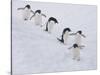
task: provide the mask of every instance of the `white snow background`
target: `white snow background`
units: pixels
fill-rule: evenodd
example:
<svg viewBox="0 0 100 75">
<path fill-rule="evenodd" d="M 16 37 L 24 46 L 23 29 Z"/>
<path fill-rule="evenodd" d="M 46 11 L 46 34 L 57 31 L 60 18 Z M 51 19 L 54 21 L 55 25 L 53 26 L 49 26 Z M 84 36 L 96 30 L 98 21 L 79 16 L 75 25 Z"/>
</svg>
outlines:
<svg viewBox="0 0 100 75">
<path fill-rule="evenodd" d="M 37 2 L 25 1 L 21 1 L 13 0 L 12 7 L 12 69 L 13 75 L 19 75 L 35 73 L 59 72 L 70 71 L 88 70 L 92 70 L 96 69 L 97 63 L 97 58 L 96 60 L 97 52 L 96 54 L 97 48 L 97 27 L 96 29 L 97 23 L 97 10 L 96 6 L 92 5 L 85 5 L 67 4 L 53 3 Z M 67 45 L 62 44 L 55 38 L 61 36 L 62 32 L 65 27 L 67 27 L 71 28 L 72 32 L 75 32 L 81 29 L 86 36 L 87 37 L 82 39 L 82 44 L 85 45 L 85 48 L 81 50 L 80 49 L 81 55 L 81 59 L 80 61 L 76 61 L 72 59 L 72 50 L 68 50 L 68 48 L 74 44 L 74 37 L 72 36 L 69 37 Z M 23 7 L 28 4 L 30 4 L 33 11 L 39 9 L 48 17 L 44 18 L 43 16 L 43 27 L 37 26 L 34 23 L 34 19 L 26 21 L 22 20 L 21 16 L 22 14 L 21 15 L 22 10 L 18 11 L 17 8 Z M 48 18 L 52 16 L 54 17 L 58 20 L 59 24 L 56 24 L 51 34 L 48 33 L 44 31 L 45 27 L 45 23 L 48 19 Z"/>
</svg>

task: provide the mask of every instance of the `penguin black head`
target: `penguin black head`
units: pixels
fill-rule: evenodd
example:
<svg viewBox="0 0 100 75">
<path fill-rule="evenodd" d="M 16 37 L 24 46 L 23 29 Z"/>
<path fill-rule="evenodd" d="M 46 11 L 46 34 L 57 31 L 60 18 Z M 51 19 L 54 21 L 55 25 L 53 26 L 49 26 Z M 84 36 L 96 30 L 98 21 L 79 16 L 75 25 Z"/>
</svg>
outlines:
<svg viewBox="0 0 100 75">
<path fill-rule="evenodd" d="M 72 30 L 70 28 L 65 28 L 63 31 L 63 35 L 66 31 L 70 32 Z"/>
<path fill-rule="evenodd" d="M 48 21 L 50 22 L 51 21 L 55 21 L 53 22 L 58 23 L 57 19 L 53 17 L 50 17 Z"/>
<path fill-rule="evenodd" d="M 82 34 L 82 31 L 81 30 L 76 33 Z"/>
<path fill-rule="evenodd" d="M 29 9 L 32 7 L 29 5 L 24 6 Z"/>
<path fill-rule="evenodd" d="M 42 10 L 36 10 L 35 13 L 39 13 L 40 15 L 41 11 Z"/>
<path fill-rule="evenodd" d="M 70 32 L 72 30 L 70 28 L 66 28 L 63 30 Z"/>
<path fill-rule="evenodd" d="M 73 44 L 73 47 L 76 48 L 78 47 L 78 44 Z"/>
</svg>

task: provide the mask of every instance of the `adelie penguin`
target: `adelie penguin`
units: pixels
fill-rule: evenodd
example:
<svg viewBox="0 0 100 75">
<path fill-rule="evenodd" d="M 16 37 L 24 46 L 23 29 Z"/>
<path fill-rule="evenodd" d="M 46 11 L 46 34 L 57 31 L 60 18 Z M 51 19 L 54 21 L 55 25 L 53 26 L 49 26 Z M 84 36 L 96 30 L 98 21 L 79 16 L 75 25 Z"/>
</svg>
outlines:
<svg viewBox="0 0 100 75">
<path fill-rule="evenodd" d="M 47 16 L 40 11 L 42 10 L 36 10 L 34 14 L 34 15 L 31 16 L 30 21 L 34 16 L 34 21 L 35 25 L 39 25 L 42 26 L 42 16 L 46 17 Z"/>
<path fill-rule="evenodd" d="M 52 17 L 50 17 L 47 22 L 46 25 L 46 29 L 44 30 L 50 33 L 51 33 L 53 28 L 55 24 L 58 24 L 58 22 L 56 18 Z"/>
<path fill-rule="evenodd" d="M 22 8 L 18 8 L 17 10 L 23 10 L 23 15 L 22 13 L 23 18 L 25 21 L 29 19 L 32 12 L 33 14 L 35 13 L 31 10 L 31 6 L 30 5 L 26 5 L 26 6 Z"/>
<path fill-rule="evenodd" d="M 79 45 L 80 47 L 82 43 L 82 37 L 86 38 L 84 37 L 86 37 L 82 32 L 80 29 L 79 31 L 78 31 L 75 33 L 69 34 L 71 35 L 75 35 L 75 43 Z"/>
<path fill-rule="evenodd" d="M 72 31 L 71 30 L 70 28 L 64 28 L 63 32 L 62 33 L 61 39 L 57 38 L 59 41 L 65 44 L 67 44 L 67 41 L 70 34 L 68 34 Z"/>
<path fill-rule="evenodd" d="M 73 60 L 81 61 L 80 60 L 80 49 L 83 49 L 83 46 L 79 46 L 79 45 L 75 43 L 74 45 L 73 43 L 73 46 L 67 49 L 72 49 L 72 56 Z"/>
</svg>

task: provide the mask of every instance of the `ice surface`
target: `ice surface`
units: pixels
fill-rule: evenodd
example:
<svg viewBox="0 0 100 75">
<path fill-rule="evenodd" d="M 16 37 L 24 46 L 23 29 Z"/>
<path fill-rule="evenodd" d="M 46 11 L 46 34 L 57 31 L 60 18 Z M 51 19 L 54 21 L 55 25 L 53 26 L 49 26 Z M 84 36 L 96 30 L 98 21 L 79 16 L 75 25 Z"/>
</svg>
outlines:
<svg viewBox="0 0 100 75">
<path fill-rule="evenodd" d="M 97 21 L 97 17 L 96 6 L 88 5 L 80 5 L 66 4 L 48 3 L 35 2 L 25 1 L 20 1 L 14 0 L 12 6 L 12 48 L 12 71 L 14 75 L 37 73 L 54 72 L 72 71 L 85 70 L 92 70 L 96 69 L 96 51 L 97 41 L 96 37 L 97 31 L 96 33 L 97 27 L 96 29 Z M 81 29 L 86 36 L 86 38 L 83 38 L 82 41 L 83 45 L 85 45 L 85 48 L 81 50 L 81 60 L 79 61 L 72 60 L 72 50 L 68 50 L 68 49 L 74 42 L 74 37 L 72 36 L 71 35 L 69 39 L 67 45 L 64 45 L 59 42 L 56 38 L 56 37 L 60 37 L 63 29 L 63 28 L 67 27 L 70 27 L 73 33 Z M 32 8 L 33 11 L 40 9 L 42 10 L 42 13 L 46 14 L 47 18 L 43 18 L 43 24 L 44 26 L 42 27 L 34 25 L 34 19 L 26 21 L 22 20 L 22 11 L 17 11 L 17 8 L 23 7 L 27 4 L 30 4 Z M 50 16 L 56 17 L 59 22 L 59 24 L 56 24 L 51 34 L 48 34 L 48 33 L 44 31 L 45 27 L 45 23 Z"/>
</svg>

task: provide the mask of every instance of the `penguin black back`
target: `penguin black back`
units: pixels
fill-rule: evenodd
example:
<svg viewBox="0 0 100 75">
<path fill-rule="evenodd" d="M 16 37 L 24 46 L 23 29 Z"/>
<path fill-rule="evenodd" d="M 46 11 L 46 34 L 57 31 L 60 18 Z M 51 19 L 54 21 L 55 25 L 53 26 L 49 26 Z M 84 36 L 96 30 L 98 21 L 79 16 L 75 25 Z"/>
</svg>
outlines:
<svg viewBox="0 0 100 75">
<path fill-rule="evenodd" d="M 78 44 L 73 44 L 74 49 L 75 48 L 78 48 Z"/>
<path fill-rule="evenodd" d="M 64 28 L 62 35 L 61 41 L 62 39 L 63 43 L 64 41 L 63 37 L 66 31 L 70 32 L 72 30 L 69 28 Z"/>
<path fill-rule="evenodd" d="M 29 9 L 32 7 L 29 5 L 24 6 Z"/>
<path fill-rule="evenodd" d="M 81 30 L 76 33 L 82 34 L 82 31 Z"/>
<path fill-rule="evenodd" d="M 60 42 L 64 43 L 64 41 L 63 37 L 66 31 L 70 32 L 72 30 L 69 28 L 64 28 L 63 32 L 62 33 L 61 39 L 57 38 Z"/>
<path fill-rule="evenodd" d="M 45 31 L 48 31 L 48 22 L 46 23 L 46 27 Z"/>
<path fill-rule="evenodd" d="M 51 21 L 55 21 L 53 22 L 58 23 L 57 19 L 53 17 L 50 17 L 48 21 L 50 22 Z"/>
<path fill-rule="evenodd" d="M 62 38 L 61 39 L 57 38 L 57 40 L 58 40 L 62 43 L 64 43 L 64 39 Z M 61 36 L 63 37 L 63 35 Z"/>
<path fill-rule="evenodd" d="M 50 17 L 48 20 L 47 24 L 46 25 L 46 30 L 44 31 L 48 31 L 48 22 L 53 21 L 56 23 L 58 23 L 57 19 L 53 18 L 55 17 Z"/>
<path fill-rule="evenodd" d="M 36 10 L 35 13 L 39 13 L 40 15 L 41 11 L 42 10 Z"/>
<path fill-rule="evenodd" d="M 64 28 L 62 35 L 64 35 L 66 31 L 70 32 L 72 30 L 69 28 Z"/>
</svg>

